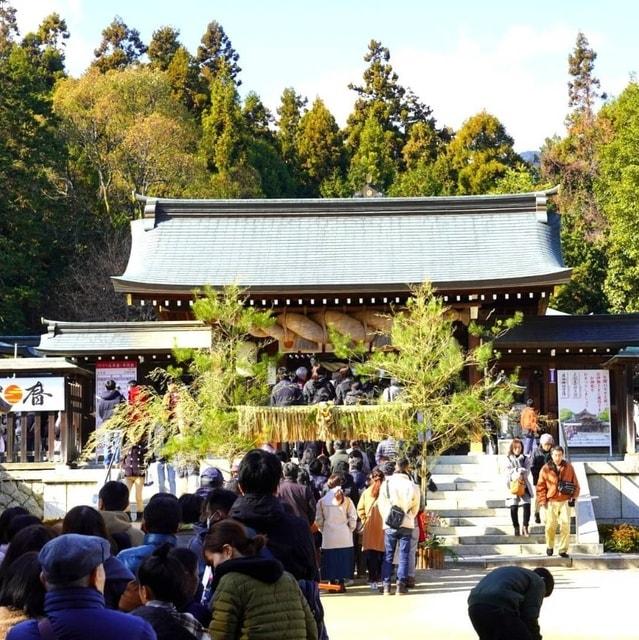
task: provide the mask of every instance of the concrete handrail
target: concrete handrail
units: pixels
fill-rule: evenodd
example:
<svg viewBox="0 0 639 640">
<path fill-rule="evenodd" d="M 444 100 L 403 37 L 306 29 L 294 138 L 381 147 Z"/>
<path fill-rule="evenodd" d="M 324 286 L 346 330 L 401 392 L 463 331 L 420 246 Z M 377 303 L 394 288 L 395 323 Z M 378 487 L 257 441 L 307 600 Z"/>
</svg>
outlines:
<svg viewBox="0 0 639 640">
<path fill-rule="evenodd" d="M 599 536 L 593 504 L 593 497 L 590 493 L 589 485 L 584 462 L 573 462 L 572 465 L 576 474 L 580 489 L 580 494 L 575 504 L 576 530 L 577 543 L 582 544 L 590 543 L 599 544 L 600 542 Z"/>
</svg>

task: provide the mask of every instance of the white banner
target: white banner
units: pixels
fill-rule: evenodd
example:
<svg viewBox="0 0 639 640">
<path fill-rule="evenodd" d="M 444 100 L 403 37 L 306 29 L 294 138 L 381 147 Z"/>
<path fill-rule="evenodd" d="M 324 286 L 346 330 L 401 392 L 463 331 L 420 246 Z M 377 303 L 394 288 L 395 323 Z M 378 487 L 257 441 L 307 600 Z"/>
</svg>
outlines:
<svg viewBox="0 0 639 640">
<path fill-rule="evenodd" d="M 96 362 L 96 394 L 95 403 L 96 427 L 102 423 L 97 413 L 97 406 L 100 397 L 106 390 L 105 383 L 112 380 L 116 383 L 116 387 L 126 400 L 128 392 L 128 382 L 137 378 L 137 365 L 135 361 L 123 360 L 118 361 L 100 361 Z"/>
<path fill-rule="evenodd" d="M 609 370 L 558 370 L 558 398 L 559 418 L 561 426 L 560 432 L 565 438 L 565 443 L 570 447 L 602 447 L 611 448 L 611 434 Z"/>
<path fill-rule="evenodd" d="M 43 377 L 13 378 L 0 378 L 0 397 L 11 406 L 9 412 L 31 412 L 64 411 L 65 407 L 65 377 Z"/>
</svg>

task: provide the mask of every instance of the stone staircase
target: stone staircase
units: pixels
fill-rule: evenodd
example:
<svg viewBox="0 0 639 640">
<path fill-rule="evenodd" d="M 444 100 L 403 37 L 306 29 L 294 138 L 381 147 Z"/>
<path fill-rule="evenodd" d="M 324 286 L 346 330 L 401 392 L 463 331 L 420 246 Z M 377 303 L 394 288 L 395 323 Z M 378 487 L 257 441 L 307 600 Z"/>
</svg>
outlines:
<svg viewBox="0 0 639 640">
<path fill-rule="evenodd" d="M 441 525 L 432 529 L 435 534 L 444 538 L 446 544 L 463 560 L 505 556 L 511 557 L 530 556 L 546 559 L 543 525 L 536 525 L 531 514 L 530 537 L 515 536 L 511 522 L 509 508 L 504 505 L 508 494 L 503 472 L 505 458 L 498 455 L 465 455 L 461 456 L 444 456 L 438 459 L 432 471 L 433 479 L 439 489 L 435 492 L 428 492 L 426 510 L 439 514 Z M 592 542 L 583 543 L 578 540 L 576 523 L 573 516 L 571 527 L 570 554 L 599 554 L 603 552 L 603 545 Z M 520 524 L 524 513 L 520 508 Z"/>
</svg>

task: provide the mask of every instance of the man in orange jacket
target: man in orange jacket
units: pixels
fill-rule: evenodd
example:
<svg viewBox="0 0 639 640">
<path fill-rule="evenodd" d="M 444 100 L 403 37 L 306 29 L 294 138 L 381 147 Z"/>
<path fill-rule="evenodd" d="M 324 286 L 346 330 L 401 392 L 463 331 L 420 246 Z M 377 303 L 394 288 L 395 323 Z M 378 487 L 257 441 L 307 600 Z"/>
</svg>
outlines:
<svg viewBox="0 0 639 640">
<path fill-rule="evenodd" d="M 546 552 L 549 557 L 553 555 L 557 523 L 560 527 L 559 540 L 559 555 L 564 558 L 568 558 L 568 552 L 570 529 L 570 508 L 579 494 L 580 488 L 573 466 L 564 459 L 564 450 L 561 446 L 557 446 L 552 449 L 550 461 L 542 467 L 537 484 L 537 502 L 545 514 L 545 526 Z"/>
</svg>

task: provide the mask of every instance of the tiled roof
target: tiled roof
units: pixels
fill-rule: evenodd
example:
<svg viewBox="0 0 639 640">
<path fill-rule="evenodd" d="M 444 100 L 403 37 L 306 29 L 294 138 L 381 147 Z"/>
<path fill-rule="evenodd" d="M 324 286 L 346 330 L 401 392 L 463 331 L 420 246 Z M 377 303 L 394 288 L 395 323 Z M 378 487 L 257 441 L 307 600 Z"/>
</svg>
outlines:
<svg viewBox="0 0 639 640">
<path fill-rule="evenodd" d="M 198 321 L 149 322 L 75 323 L 44 320 L 48 327 L 47 333 L 41 336 L 38 351 L 44 354 L 91 354 L 171 352 L 175 348 L 211 348 L 211 332 L 209 327 Z"/>
<path fill-rule="evenodd" d="M 207 285 L 215 287 L 236 283 L 262 293 L 327 291 L 402 290 L 409 284 L 430 280 L 437 288 L 459 290 L 478 286 L 499 287 L 514 285 L 551 285 L 567 281 L 570 271 L 562 263 L 559 235 L 559 215 L 546 211 L 546 193 L 503 196 L 475 196 L 448 198 L 369 198 L 330 200 L 239 200 L 231 201 L 146 199 L 146 218 L 132 222 L 132 248 L 125 274 L 113 278 L 117 291 L 144 293 L 186 291 Z"/>
<path fill-rule="evenodd" d="M 619 348 L 627 346 L 639 346 L 639 314 L 622 314 L 624 315 L 550 316 L 526 316 L 522 323 L 506 333 L 494 343 L 498 349 L 524 347 L 522 348 L 585 347 L 596 347 L 601 346 Z"/>
</svg>

